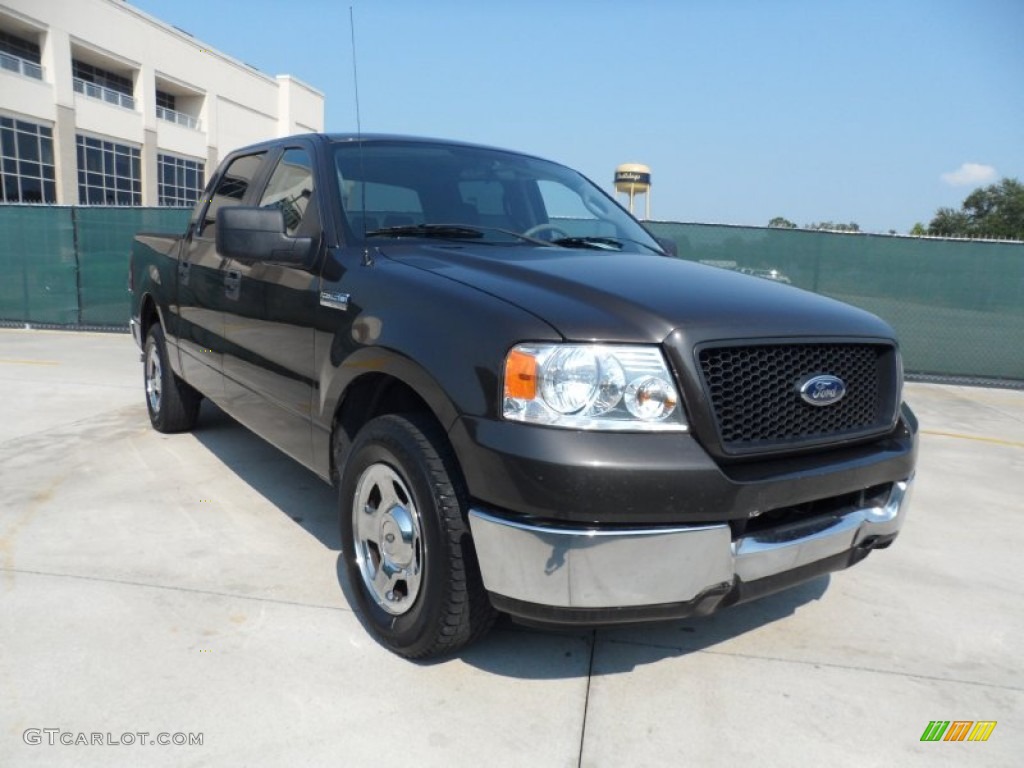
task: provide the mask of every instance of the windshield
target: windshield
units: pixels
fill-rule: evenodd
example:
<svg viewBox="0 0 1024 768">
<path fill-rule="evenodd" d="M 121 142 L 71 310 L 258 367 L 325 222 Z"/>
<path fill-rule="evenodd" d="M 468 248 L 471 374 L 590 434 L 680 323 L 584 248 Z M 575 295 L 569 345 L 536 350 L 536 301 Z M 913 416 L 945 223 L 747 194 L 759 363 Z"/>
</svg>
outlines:
<svg viewBox="0 0 1024 768">
<path fill-rule="evenodd" d="M 609 196 L 575 171 L 543 160 L 497 150 L 427 142 L 392 140 L 366 140 L 335 143 L 335 163 L 349 241 L 359 242 L 412 237 L 465 240 L 480 244 L 507 244 L 544 245 L 601 250 L 663 252 L 655 240 Z"/>
</svg>

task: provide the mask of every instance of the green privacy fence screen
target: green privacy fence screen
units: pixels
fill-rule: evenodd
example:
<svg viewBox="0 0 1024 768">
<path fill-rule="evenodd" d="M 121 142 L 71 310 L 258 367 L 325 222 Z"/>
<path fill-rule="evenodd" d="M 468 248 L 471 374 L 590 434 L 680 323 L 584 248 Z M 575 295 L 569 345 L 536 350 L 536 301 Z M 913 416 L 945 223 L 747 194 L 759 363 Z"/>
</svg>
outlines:
<svg viewBox="0 0 1024 768">
<path fill-rule="evenodd" d="M 28 206 L 1 206 L 0 211 L 0 319 L 30 321 L 44 323 L 73 324 L 79 321 L 77 281 L 78 263 L 71 209 Z"/>
<path fill-rule="evenodd" d="M 86 325 L 105 324 L 126 324 L 130 306 L 127 291 L 128 256 L 134 234 L 140 231 L 181 233 L 186 229 L 190 209 L 82 207 L 74 209 L 77 250 L 79 257 L 79 274 L 81 323 Z"/>
<path fill-rule="evenodd" d="M 650 222 L 647 227 L 657 236 L 675 241 L 680 257 L 768 276 L 862 307 L 887 320 L 897 330 L 908 372 L 947 377 L 1024 380 L 1024 243 L 971 241 L 714 225 Z"/>
<path fill-rule="evenodd" d="M 907 370 L 921 375 L 1024 381 L 1024 244 L 949 240 L 651 221 L 646 225 L 656 236 L 673 240 L 682 258 L 766 276 L 846 301 L 878 314 L 894 326 L 900 338 Z M 147 208 L 0 206 L 0 321 L 75 326 L 126 326 L 129 309 L 126 279 L 132 236 L 137 231 L 182 232 L 190 215 L 187 209 Z"/>
<path fill-rule="evenodd" d="M 0 320 L 34 324 L 126 326 L 129 310 L 127 287 L 127 269 L 133 234 L 138 231 L 182 232 L 190 215 L 187 209 L 155 208 L 0 206 Z"/>
</svg>

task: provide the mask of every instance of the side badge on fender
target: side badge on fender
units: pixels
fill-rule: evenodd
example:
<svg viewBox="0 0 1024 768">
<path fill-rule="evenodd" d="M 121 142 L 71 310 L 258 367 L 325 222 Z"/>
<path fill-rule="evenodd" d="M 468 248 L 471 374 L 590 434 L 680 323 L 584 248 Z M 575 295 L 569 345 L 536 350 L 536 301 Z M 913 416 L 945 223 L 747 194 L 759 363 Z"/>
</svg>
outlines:
<svg viewBox="0 0 1024 768">
<path fill-rule="evenodd" d="M 347 311 L 349 303 L 350 295 L 345 293 L 330 291 L 321 291 L 319 301 L 320 305 L 325 307 Z"/>
</svg>

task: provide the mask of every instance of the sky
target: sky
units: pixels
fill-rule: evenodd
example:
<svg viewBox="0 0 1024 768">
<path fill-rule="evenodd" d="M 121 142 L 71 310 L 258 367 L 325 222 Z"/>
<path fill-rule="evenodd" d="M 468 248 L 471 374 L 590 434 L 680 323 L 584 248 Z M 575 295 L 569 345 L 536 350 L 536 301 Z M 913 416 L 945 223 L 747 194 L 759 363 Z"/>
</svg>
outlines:
<svg viewBox="0 0 1024 768">
<path fill-rule="evenodd" d="M 641 162 L 652 168 L 651 215 L 652 219 L 762 226 L 778 215 L 804 226 L 819 221 L 856 222 L 864 231 L 905 233 L 918 221 L 927 224 L 939 206 L 958 207 L 972 190 L 1006 177 L 1024 179 L 1024 0 L 517 0 L 513 2 L 438 0 L 132 0 L 132 5 L 269 74 L 291 74 L 325 93 L 325 130 L 353 134 L 357 129 L 349 7 L 354 18 L 361 130 L 457 139 L 528 152 L 575 168 L 609 191 L 616 165 Z"/>
</svg>

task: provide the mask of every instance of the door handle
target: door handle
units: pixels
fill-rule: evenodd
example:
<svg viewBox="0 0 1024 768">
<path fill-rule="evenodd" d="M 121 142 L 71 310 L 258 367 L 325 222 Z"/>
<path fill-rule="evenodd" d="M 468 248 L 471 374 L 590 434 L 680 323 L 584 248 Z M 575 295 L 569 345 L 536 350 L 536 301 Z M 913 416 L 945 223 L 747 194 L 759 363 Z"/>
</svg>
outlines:
<svg viewBox="0 0 1024 768">
<path fill-rule="evenodd" d="M 240 271 L 232 269 L 225 272 L 224 282 L 226 299 L 237 300 L 240 298 L 240 287 L 242 277 Z"/>
</svg>

